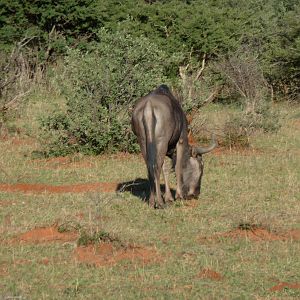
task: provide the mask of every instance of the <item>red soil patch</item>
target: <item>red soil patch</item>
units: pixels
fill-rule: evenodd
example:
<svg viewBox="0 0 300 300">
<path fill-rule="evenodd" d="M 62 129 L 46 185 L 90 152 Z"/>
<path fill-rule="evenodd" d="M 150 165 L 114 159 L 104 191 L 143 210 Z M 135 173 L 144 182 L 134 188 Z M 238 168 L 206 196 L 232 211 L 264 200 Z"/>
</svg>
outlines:
<svg viewBox="0 0 300 300">
<path fill-rule="evenodd" d="M 44 258 L 38 262 L 40 262 L 40 264 L 47 265 L 51 262 L 50 261 L 48 258 Z"/>
<path fill-rule="evenodd" d="M 127 247 L 115 248 L 112 243 L 101 243 L 96 245 L 80 246 L 75 249 L 74 253 L 74 257 L 77 262 L 91 265 L 98 267 L 103 266 L 111 266 L 116 264 L 121 261 L 125 260 L 134 261 L 139 261 L 145 264 L 155 261 L 157 256 L 156 251 L 140 247 L 131 246 Z"/>
<path fill-rule="evenodd" d="M 83 220 L 85 216 L 83 212 L 80 212 L 76 214 L 75 217 L 79 219 L 79 220 Z"/>
<path fill-rule="evenodd" d="M 80 193 L 93 191 L 112 192 L 117 190 L 118 183 L 104 182 L 98 183 L 87 183 L 67 185 L 63 185 L 59 186 L 43 184 L 21 184 L 23 183 L 15 184 L 0 184 L 0 191 L 9 192 L 37 193 L 42 193 L 46 192 L 51 193 Z"/>
<path fill-rule="evenodd" d="M 263 240 L 268 241 L 282 240 L 283 236 L 278 235 L 274 234 L 263 228 L 254 228 L 256 229 L 246 230 L 238 229 L 225 233 L 224 233 L 219 236 L 233 238 L 235 239 L 238 238 L 244 238 L 252 240 L 257 241 Z"/>
<path fill-rule="evenodd" d="M 220 238 L 224 238 L 239 239 L 243 238 L 248 239 L 254 241 L 280 241 L 295 240 L 299 240 L 300 238 L 300 229 L 295 229 L 288 231 L 284 233 L 273 233 L 268 230 L 264 228 L 258 227 L 248 230 L 244 230 L 239 228 L 228 232 L 223 233 L 219 233 L 211 237 L 203 237 L 199 239 L 202 240 L 214 240 Z"/>
<path fill-rule="evenodd" d="M 217 281 L 219 281 L 223 279 L 223 276 L 219 273 L 210 269 L 206 268 L 202 270 L 197 276 L 197 278 L 205 279 L 209 279 Z"/>
<path fill-rule="evenodd" d="M 289 231 L 284 235 L 286 235 L 288 239 L 296 240 L 300 240 L 300 229 L 293 229 Z"/>
<path fill-rule="evenodd" d="M 300 283 L 293 283 L 281 282 L 279 283 L 271 288 L 270 287 L 270 291 L 274 292 L 277 291 L 281 291 L 285 289 L 285 288 L 294 289 L 300 289 Z"/>
<path fill-rule="evenodd" d="M 78 232 L 59 232 L 56 226 L 51 226 L 53 227 L 36 228 L 32 230 L 26 232 L 22 234 L 14 240 L 16 241 L 28 243 L 41 243 L 57 241 L 64 242 L 75 241 L 78 237 Z"/>
</svg>

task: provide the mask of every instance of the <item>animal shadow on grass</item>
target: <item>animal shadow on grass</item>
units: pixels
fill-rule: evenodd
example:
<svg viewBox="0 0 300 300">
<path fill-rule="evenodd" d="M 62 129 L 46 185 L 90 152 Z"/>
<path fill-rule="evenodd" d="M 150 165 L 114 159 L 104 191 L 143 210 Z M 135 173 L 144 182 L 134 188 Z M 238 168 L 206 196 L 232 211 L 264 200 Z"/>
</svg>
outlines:
<svg viewBox="0 0 300 300">
<path fill-rule="evenodd" d="M 150 188 L 149 181 L 146 179 L 140 178 L 136 178 L 135 180 L 119 183 L 117 187 L 117 192 L 120 193 L 125 192 L 129 192 L 133 195 L 139 198 L 144 202 L 148 202 L 149 201 L 150 193 Z M 165 185 L 161 183 L 160 187 L 163 194 L 164 194 L 165 190 Z M 171 188 L 171 192 L 174 199 L 176 191 L 172 189 Z"/>
</svg>

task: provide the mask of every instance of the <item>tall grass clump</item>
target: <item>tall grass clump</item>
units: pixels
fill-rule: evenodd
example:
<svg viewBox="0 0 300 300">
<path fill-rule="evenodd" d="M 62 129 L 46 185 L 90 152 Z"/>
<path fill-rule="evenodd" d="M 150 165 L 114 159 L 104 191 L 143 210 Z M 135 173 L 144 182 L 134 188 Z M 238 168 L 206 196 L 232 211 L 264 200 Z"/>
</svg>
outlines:
<svg viewBox="0 0 300 300">
<path fill-rule="evenodd" d="M 138 149 L 136 141 L 130 130 L 130 111 L 135 101 L 141 96 L 146 94 L 159 84 L 166 81 L 164 75 L 168 65 L 168 60 L 165 54 L 154 44 L 144 37 L 134 37 L 122 31 L 111 33 L 103 28 L 98 34 L 98 42 L 94 43 L 89 51 L 84 53 L 78 50 L 69 49 L 64 62 L 64 72 L 58 77 L 60 89 L 66 100 L 65 108 L 41 119 L 41 127 L 46 145 L 46 154 L 51 155 L 64 155 L 76 152 L 88 154 L 96 154 L 115 151 L 127 151 L 132 152 Z"/>
<path fill-rule="evenodd" d="M 37 52 L 32 49 L 27 49 L 26 46 L 34 38 L 24 38 L 10 48 L 10 53 L 8 50 L 0 49 L 0 136 L 7 132 L 14 131 L 14 126 L 13 122 L 19 114 L 27 96 L 39 81 L 42 74 L 41 65 L 38 60 Z"/>
</svg>

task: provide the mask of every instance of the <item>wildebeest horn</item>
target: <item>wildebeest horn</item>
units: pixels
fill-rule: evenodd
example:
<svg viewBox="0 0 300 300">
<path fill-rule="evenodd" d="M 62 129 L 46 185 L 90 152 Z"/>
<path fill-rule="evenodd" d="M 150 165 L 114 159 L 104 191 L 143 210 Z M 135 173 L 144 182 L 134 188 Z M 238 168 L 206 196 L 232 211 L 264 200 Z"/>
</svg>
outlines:
<svg viewBox="0 0 300 300">
<path fill-rule="evenodd" d="M 193 152 L 199 155 L 201 155 L 209 152 L 216 148 L 218 145 L 217 141 L 214 134 L 212 136 L 212 140 L 210 146 L 206 147 L 194 147 Z"/>
</svg>

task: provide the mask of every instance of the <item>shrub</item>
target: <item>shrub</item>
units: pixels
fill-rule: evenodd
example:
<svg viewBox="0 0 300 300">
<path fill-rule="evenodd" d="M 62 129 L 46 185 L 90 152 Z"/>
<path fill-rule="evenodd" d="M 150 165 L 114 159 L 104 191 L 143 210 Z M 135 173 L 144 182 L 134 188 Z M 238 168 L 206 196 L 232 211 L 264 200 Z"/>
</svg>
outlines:
<svg viewBox="0 0 300 300">
<path fill-rule="evenodd" d="M 30 65 L 27 53 L 25 53 L 24 46 L 29 39 L 25 39 L 16 44 L 10 54 L 2 50 L 0 53 L 0 133 L 7 125 L 8 121 L 16 115 L 16 111 L 20 108 L 21 104 L 32 86 L 34 78 L 34 74 Z"/>
<path fill-rule="evenodd" d="M 239 95 L 236 101 L 241 104 L 241 112 L 229 120 L 224 126 L 225 144 L 231 146 L 249 146 L 249 137 L 257 130 L 261 130 L 265 132 L 276 132 L 281 126 L 278 113 L 271 109 L 271 98 L 268 92 L 268 85 L 259 66 L 258 60 L 247 47 L 243 47 L 233 55 L 227 59 L 222 61 L 217 67 L 222 75 L 232 95 Z"/>
<path fill-rule="evenodd" d="M 94 232 L 91 234 L 90 234 L 83 230 L 80 235 L 79 240 L 78 238 L 77 245 L 80 246 L 87 246 L 87 245 L 99 243 L 104 242 L 109 242 L 111 243 L 116 242 L 121 244 L 121 243 L 118 238 L 115 237 L 105 231 Z"/>
<path fill-rule="evenodd" d="M 47 140 L 47 152 L 51 155 L 63 155 L 76 152 L 80 152 L 88 154 L 98 154 L 103 152 L 122 151 L 134 152 L 139 149 L 130 128 L 130 112 L 134 102 L 141 96 L 146 94 L 158 85 L 165 81 L 164 73 L 169 64 L 166 55 L 147 39 L 143 37 L 135 38 L 122 31 L 113 34 L 104 29 L 98 33 L 99 42 L 95 43 L 91 51 L 87 53 L 83 53 L 77 50 L 69 50 L 65 62 L 64 74 L 59 78 L 61 91 L 66 99 L 66 111 L 59 111 L 42 119 L 41 124 L 44 133 L 43 137 Z"/>
<path fill-rule="evenodd" d="M 252 134 L 258 130 L 265 132 L 275 132 L 281 127 L 280 116 L 278 112 L 272 110 L 269 106 L 264 106 L 252 113 L 242 112 L 230 118 L 225 124 L 223 130 L 224 138 L 223 145 L 231 147 L 250 147 L 250 138 Z"/>
</svg>

